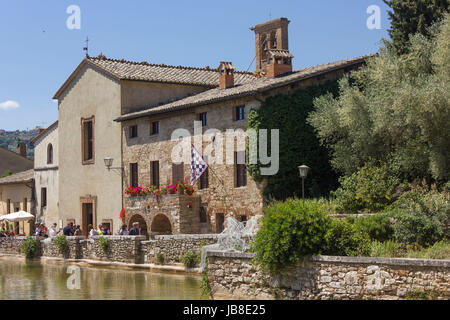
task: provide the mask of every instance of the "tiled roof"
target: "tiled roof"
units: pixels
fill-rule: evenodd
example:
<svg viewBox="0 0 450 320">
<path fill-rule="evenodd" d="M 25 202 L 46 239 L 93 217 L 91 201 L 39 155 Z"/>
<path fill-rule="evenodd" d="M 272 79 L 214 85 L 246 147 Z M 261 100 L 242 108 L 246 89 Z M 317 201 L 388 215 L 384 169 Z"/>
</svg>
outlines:
<svg viewBox="0 0 450 320">
<path fill-rule="evenodd" d="M 208 67 L 202 68 L 179 66 L 174 66 L 162 64 L 151 64 L 147 62 L 134 62 L 125 60 L 109 59 L 102 55 L 96 57 L 86 57 L 58 91 L 53 98 L 56 100 L 85 64 L 89 64 L 102 70 L 114 78 L 121 80 L 133 80 L 155 82 L 179 84 L 204 86 L 207 87 L 215 87 L 219 85 L 219 73 L 217 69 L 212 69 Z M 235 82 L 238 84 L 246 83 L 255 79 L 252 73 L 246 72 L 235 72 Z"/>
<path fill-rule="evenodd" d="M 0 178 L 0 185 L 13 184 L 25 183 L 30 182 L 33 180 L 34 175 L 34 171 L 35 170 L 31 169 L 29 170 L 13 174 L 9 176 L 2 178 Z"/>
<path fill-rule="evenodd" d="M 157 106 L 149 107 L 143 110 L 123 115 L 115 120 L 117 121 L 123 121 L 156 114 L 179 110 L 195 106 L 208 104 L 241 97 L 248 96 L 287 85 L 302 80 L 339 69 L 345 68 L 363 63 L 368 58 L 374 56 L 374 54 L 351 59 L 339 61 L 298 70 L 288 74 L 273 78 L 257 78 L 249 83 L 237 85 L 233 87 L 225 89 L 215 88 L 169 103 Z"/>
</svg>

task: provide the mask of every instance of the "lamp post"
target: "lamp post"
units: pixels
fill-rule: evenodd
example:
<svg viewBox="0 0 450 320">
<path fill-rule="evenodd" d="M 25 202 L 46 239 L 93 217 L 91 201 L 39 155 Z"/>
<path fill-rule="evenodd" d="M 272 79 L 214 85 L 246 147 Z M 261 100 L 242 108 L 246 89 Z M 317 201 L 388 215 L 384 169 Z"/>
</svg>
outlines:
<svg viewBox="0 0 450 320">
<path fill-rule="evenodd" d="M 305 165 L 300 165 L 302 166 L 298 166 L 299 173 L 302 180 L 302 198 L 304 202 L 304 181 L 307 176 L 308 172 L 310 168 L 309 167 Z"/>
</svg>

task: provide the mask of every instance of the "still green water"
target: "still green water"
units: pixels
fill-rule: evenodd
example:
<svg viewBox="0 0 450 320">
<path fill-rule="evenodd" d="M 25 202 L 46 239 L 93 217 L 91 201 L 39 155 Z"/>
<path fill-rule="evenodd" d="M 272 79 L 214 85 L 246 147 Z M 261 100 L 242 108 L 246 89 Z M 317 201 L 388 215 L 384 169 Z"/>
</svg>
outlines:
<svg viewBox="0 0 450 320">
<path fill-rule="evenodd" d="M 72 275 L 68 271 L 69 265 L 46 264 L 37 262 L 0 261 L 0 300 L 43 299 L 57 300 L 62 299 L 90 300 L 125 299 L 137 300 L 144 299 L 201 299 L 200 277 L 195 276 L 154 273 L 146 271 L 133 271 L 101 268 L 79 267 L 79 282 L 71 281 Z M 71 289 L 67 288 L 79 283 L 79 289 L 75 288 Z M 69 269 L 75 277 L 76 272 Z"/>
</svg>

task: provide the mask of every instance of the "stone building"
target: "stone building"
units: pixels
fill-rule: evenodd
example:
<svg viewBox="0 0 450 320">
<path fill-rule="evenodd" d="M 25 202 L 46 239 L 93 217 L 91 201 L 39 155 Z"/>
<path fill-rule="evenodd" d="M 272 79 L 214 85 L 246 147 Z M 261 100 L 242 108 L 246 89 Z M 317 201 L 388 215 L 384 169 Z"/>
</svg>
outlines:
<svg viewBox="0 0 450 320">
<path fill-rule="evenodd" d="M 221 62 L 214 76 L 217 86 L 181 98 L 171 97 L 164 102 L 134 105 L 115 120 L 122 125 L 123 189 L 131 185 L 144 187 L 150 185 L 163 186 L 176 183 L 181 180 L 189 181 L 190 160 L 174 162 L 172 153 L 178 141 L 171 137 L 176 129 L 186 129 L 193 138 L 188 144 L 197 142 L 196 147 L 204 151 L 212 144 L 225 145 L 224 137 L 227 130 L 248 130 L 247 116 L 251 109 L 257 109 L 268 97 L 281 93 L 288 93 L 303 87 L 321 83 L 341 77 L 347 72 L 362 65 L 368 56 L 361 57 L 292 71 L 292 55 L 288 48 L 288 19 L 280 18 L 254 26 L 257 68 L 253 78 L 250 74 L 244 83 L 230 62 Z M 184 214 L 191 216 L 191 233 L 222 232 L 225 218 L 233 217 L 246 222 L 251 216 L 262 214 L 263 200 L 262 191 L 265 185 L 258 185 L 247 173 L 245 165 L 236 160 L 240 157 L 245 160 L 246 145 L 233 143 L 234 161 L 210 164 L 208 170 L 195 185 L 195 197 L 191 198 L 190 211 L 182 210 L 177 206 L 167 208 L 167 199 L 162 198 L 160 203 L 150 197 L 142 197 L 134 198 L 127 195 L 123 195 L 129 222 L 138 220 L 152 233 L 160 234 L 164 229 L 168 233 L 183 233 L 178 225 Z M 195 120 L 200 128 L 195 130 Z M 161 210 L 161 206 L 166 207 L 166 212 Z"/>
<path fill-rule="evenodd" d="M 58 184 L 58 120 L 46 129 L 40 132 L 39 135 L 31 140 L 34 146 L 34 179 L 36 194 L 36 221 L 43 222 L 48 226 L 56 222 L 62 227 L 62 221 L 59 221 Z"/>
<path fill-rule="evenodd" d="M 292 56 L 288 46 L 288 19 L 280 18 L 255 26 L 256 73 L 236 71 L 230 62 L 221 62 L 218 69 L 188 67 L 110 59 L 101 54 L 97 57 L 86 56 L 53 97 L 58 100 L 58 122 L 55 128 L 40 137 L 37 142 L 43 156 L 36 165 L 36 179 L 40 199 L 45 185 L 57 190 L 57 196 L 52 192 L 55 199 L 48 200 L 45 210 L 40 201 L 39 215 L 49 224 L 57 217 L 60 225 L 72 221 L 80 225 L 86 235 L 88 224 L 107 224 L 116 233 L 122 223 L 119 213 L 125 207 L 127 224 L 138 220 L 149 234 L 221 232 L 226 218 L 231 215 L 243 221 L 256 214 L 262 214 L 262 187 L 247 176 L 245 163 L 238 163 L 234 160 L 245 158 L 246 145 L 237 143 L 237 147 L 230 155 L 231 161 L 224 164 L 212 164 L 195 186 L 195 196 L 172 195 L 158 201 L 150 197 L 131 198 L 123 194 L 124 189 L 130 185 L 157 185 L 162 186 L 182 180 L 189 181 L 189 160 L 172 162 L 171 154 L 177 143 L 170 138 L 174 130 L 182 128 L 193 134 L 195 121 L 201 124 L 195 135 L 201 138 L 207 135 L 211 141 L 196 140 L 196 148 L 201 150 L 221 141 L 215 136 L 229 129 L 247 131 L 247 115 L 252 108 L 258 108 L 265 99 L 277 93 L 287 93 L 300 88 L 334 79 L 363 64 L 367 57 L 363 57 L 292 71 Z M 45 164 L 46 149 L 51 142 L 53 148 L 54 164 Z"/>
<path fill-rule="evenodd" d="M 34 214 L 35 203 L 34 180 L 34 173 L 33 169 L 17 173 L 16 173 L 0 179 L 0 215 L 4 215 L 15 212 L 24 211 Z M 32 229 L 32 225 L 28 222 L 24 223 L 9 223 L 9 230 L 14 232 L 16 234 L 25 234 L 29 235 Z"/>
</svg>

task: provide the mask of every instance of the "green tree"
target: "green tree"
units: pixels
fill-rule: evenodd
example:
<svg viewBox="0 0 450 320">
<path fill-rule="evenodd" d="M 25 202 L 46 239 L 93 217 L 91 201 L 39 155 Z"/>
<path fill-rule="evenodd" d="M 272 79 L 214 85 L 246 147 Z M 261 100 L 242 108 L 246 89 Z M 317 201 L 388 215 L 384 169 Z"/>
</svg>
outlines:
<svg viewBox="0 0 450 320">
<path fill-rule="evenodd" d="M 391 23 L 391 27 L 389 31 L 393 46 L 398 53 L 406 53 L 408 50 L 408 44 L 410 36 L 419 33 L 425 36 L 429 36 L 429 27 L 441 19 L 445 13 L 449 11 L 449 0 L 382 0 L 393 10 L 388 12 Z"/>
<path fill-rule="evenodd" d="M 316 110 L 311 113 L 308 120 L 315 128 L 322 144 L 332 149 L 332 166 L 346 175 L 350 175 L 371 160 L 390 163 L 399 174 L 399 179 L 411 181 L 418 178 L 435 179 L 439 181 L 448 181 L 450 177 L 450 131 L 446 129 L 450 120 L 450 19 L 448 13 L 445 20 L 434 28 L 429 38 L 419 34 L 411 37 L 408 54 L 398 55 L 389 47 L 382 47 L 379 55 L 368 60 L 367 65 L 352 73 L 350 78 L 341 79 L 339 96 L 335 98 L 329 94 L 316 99 L 314 103 Z"/>
</svg>

